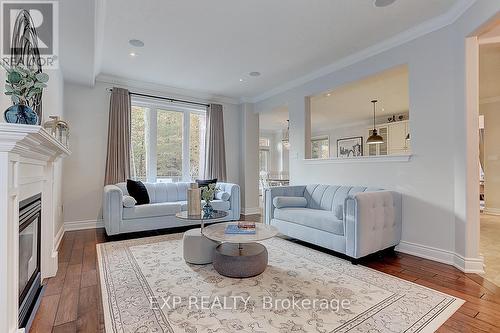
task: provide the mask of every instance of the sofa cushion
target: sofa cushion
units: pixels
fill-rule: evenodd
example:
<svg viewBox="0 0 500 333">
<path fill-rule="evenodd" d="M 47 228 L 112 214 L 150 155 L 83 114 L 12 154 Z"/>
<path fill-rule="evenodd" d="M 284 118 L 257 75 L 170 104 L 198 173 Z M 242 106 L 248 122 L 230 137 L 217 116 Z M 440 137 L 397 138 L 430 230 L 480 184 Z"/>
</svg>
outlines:
<svg viewBox="0 0 500 333">
<path fill-rule="evenodd" d="M 230 198 L 230 193 L 222 191 L 219 191 L 215 194 L 215 198 L 219 200 L 226 201 L 228 201 Z"/>
<path fill-rule="evenodd" d="M 174 215 L 181 211 L 181 204 L 177 202 L 166 202 L 164 203 L 146 204 L 123 209 L 123 219 L 134 219 L 141 218 L 158 217 L 163 216 Z"/>
<path fill-rule="evenodd" d="M 140 181 L 136 181 L 129 179 L 127 181 L 127 190 L 130 196 L 132 196 L 136 201 L 138 206 L 139 205 L 148 204 L 150 203 L 150 199 L 145 185 Z"/>
<path fill-rule="evenodd" d="M 332 211 L 319 210 L 306 208 L 277 208 L 274 212 L 274 218 L 277 219 L 302 225 L 339 235 L 344 235 L 344 228 L 343 221 L 338 219 Z"/>
<path fill-rule="evenodd" d="M 210 202 L 212 206 L 215 210 L 219 210 L 226 211 L 230 210 L 230 202 L 228 201 L 218 200 L 214 200 Z M 183 211 L 187 210 L 187 201 L 180 201 L 177 203 L 181 204 L 181 210 Z M 204 201 L 202 201 L 201 205 L 203 208 L 204 202 Z"/>
<path fill-rule="evenodd" d="M 276 208 L 295 207 L 299 207 L 303 208 L 307 206 L 307 200 L 303 197 L 292 197 L 282 196 L 278 196 L 273 198 L 273 204 Z"/>
</svg>

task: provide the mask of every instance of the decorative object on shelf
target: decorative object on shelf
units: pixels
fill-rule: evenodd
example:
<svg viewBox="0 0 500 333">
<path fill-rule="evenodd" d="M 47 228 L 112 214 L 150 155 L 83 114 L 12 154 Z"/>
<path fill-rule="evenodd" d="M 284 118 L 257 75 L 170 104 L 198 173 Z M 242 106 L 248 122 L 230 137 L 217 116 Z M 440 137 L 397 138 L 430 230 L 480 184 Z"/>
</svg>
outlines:
<svg viewBox="0 0 500 333">
<path fill-rule="evenodd" d="M 190 186 L 187 191 L 188 207 L 188 215 L 191 216 L 197 216 L 201 214 L 201 189 L 199 188 L 197 183 L 191 183 Z"/>
<path fill-rule="evenodd" d="M 289 128 L 290 122 L 291 121 L 287 120 L 287 128 L 284 130 L 282 139 L 282 143 L 284 147 L 288 149 L 290 147 L 289 138 Z"/>
<path fill-rule="evenodd" d="M 351 138 L 345 138 L 337 140 L 337 157 L 341 158 L 345 158 L 358 157 L 363 156 L 363 137 L 353 137 Z"/>
<path fill-rule="evenodd" d="M 60 120 L 59 116 L 49 116 L 50 120 L 45 122 L 43 126 L 46 130 L 60 142 L 67 147 L 69 144 L 69 128 L 68 124 L 64 121 Z"/>
<path fill-rule="evenodd" d="M 403 114 L 399 114 L 401 115 L 393 115 L 393 116 L 388 118 L 388 122 L 390 123 L 394 122 L 401 121 L 405 120 L 405 115 Z"/>
<path fill-rule="evenodd" d="M 35 125 L 39 124 L 39 117 L 30 105 L 32 99 L 35 95 L 40 94 L 47 86 L 46 84 L 50 77 L 44 73 L 39 73 L 21 64 L 14 67 L 8 67 L 5 63 L 1 63 L 7 73 L 7 77 L 5 87 L 5 95 L 10 96 L 13 105 L 5 111 L 4 116 L 6 122 L 11 123 Z"/>
<path fill-rule="evenodd" d="M 372 135 L 369 136 L 366 143 L 370 145 L 373 144 L 377 144 L 384 143 L 384 141 L 383 137 L 379 135 L 377 130 L 376 127 L 376 103 L 379 101 L 375 100 L 372 100 L 371 103 L 373 103 L 373 130 Z"/>
<path fill-rule="evenodd" d="M 28 69 L 35 74 L 42 74 L 42 62 L 38 45 L 39 38 L 37 34 L 36 26 L 28 10 L 22 8 L 18 13 L 12 29 L 12 35 L 10 49 L 11 50 L 10 61 L 11 66 L 24 64 Z M 38 116 L 38 125 L 42 119 L 42 88 L 27 98 L 25 105 L 29 106 Z"/>
<path fill-rule="evenodd" d="M 203 211 L 205 215 L 209 215 L 213 213 L 214 210 L 210 202 L 214 199 L 215 194 L 218 192 L 218 187 L 217 189 L 216 184 L 208 184 L 208 186 L 204 187 L 201 188 L 201 196 L 205 203 L 203 207 Z"/>
</svg>

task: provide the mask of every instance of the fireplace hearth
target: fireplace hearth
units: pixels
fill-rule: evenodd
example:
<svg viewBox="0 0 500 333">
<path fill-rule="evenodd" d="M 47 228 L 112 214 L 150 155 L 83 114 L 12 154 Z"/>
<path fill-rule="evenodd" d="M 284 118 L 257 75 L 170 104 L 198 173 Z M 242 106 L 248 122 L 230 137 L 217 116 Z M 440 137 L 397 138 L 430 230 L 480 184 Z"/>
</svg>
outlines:
<svg viewBox="0 0 500 333">
<path fill-rule="evenodd" d="M 41 282 L 41 272 L 40 268 L 41 264 L 41 209 L 42 205 L 41 198 L 41 194 L 36 195 L 24 200 L 19 203 L 19 319 L 19 328 L 27 327 L 26 326 L 32 313 L 42 289 Z"/>
</svg>

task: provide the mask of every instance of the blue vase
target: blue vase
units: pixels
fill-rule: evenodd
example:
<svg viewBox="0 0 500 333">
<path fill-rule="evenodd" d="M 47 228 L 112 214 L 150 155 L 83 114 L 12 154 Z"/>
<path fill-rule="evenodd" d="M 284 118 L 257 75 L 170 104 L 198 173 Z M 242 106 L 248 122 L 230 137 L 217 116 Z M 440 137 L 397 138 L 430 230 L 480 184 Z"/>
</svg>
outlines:
<svg viewBox="0 0 500 333">
<path fill-rule="evenodd" d="M 8 108 L 4 113 L 4 118 L 7 123 L 26 124 L 33 125 L 37 125 L 39 120 L 38 116 L 33 110 L 33 109 L 28 106 L 20 104 L 15 104 Z"/>
<path fill-rule="evenodd" d="M 204 216 L 211 216 L 213 214 L 214 210 L 210 202 L 206 202 L 204 206 L 203 207 Z"/>
</svg>

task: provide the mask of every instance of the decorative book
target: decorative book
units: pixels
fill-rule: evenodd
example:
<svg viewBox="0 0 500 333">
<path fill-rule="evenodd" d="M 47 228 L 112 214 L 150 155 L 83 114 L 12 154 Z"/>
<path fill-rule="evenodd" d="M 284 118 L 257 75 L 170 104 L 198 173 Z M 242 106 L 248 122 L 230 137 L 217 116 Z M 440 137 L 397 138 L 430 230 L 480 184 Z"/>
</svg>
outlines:
<svg viewBox="0 0 500 333">
<path fill-rule="evenodd" d="M 227 225 L 225 230 L 225 234 L 244 234 L 242 235 L 249 234 L 255 234 L 256 232 L 255 228 L 240 228 L 238 225 L 234 224 L 229 224 L 231 225 Z"/>
</svg>

